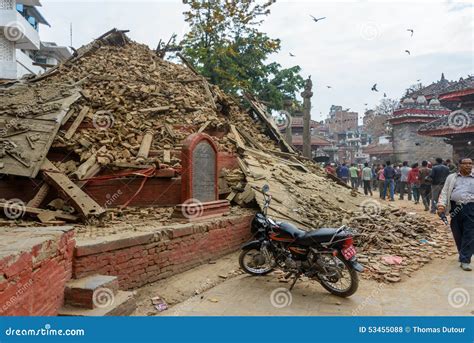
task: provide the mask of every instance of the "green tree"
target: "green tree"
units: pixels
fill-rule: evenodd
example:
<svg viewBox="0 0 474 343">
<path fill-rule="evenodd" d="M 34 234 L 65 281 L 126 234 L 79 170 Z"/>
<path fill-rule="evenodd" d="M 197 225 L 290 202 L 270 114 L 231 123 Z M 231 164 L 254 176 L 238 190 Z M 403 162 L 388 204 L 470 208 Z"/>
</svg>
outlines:
<svg viewBox="0 0 474 343">
<path fill-rule="evenodd" d="M 268 56 L 280 50 L 280 40 L 271 38 L 259 30 L 259 26 L 270 12 L 270 7 L 275 1 L 228 0 L 224 1 L 212 0 L 205 1 L 195 0 L 182 0 L 190 8 L 184 12 L 185 20 L 190 25 L 190 32 L 186 34 L 183 40 L 180 44 L 183 48 L 183 53 L 210 82 L 217 85 L 227 92 L 237 94 L 247 91 L 256 95 L 262 100 L 266 101 L 271 109 L 282 109 L 284 98 L 295 99 L 297 91 L 304 83 L 302 78 L 299 74 L 301 68 L 297 66 L 285 69 L 278 63 L 266 63 Z"/>
</svg>

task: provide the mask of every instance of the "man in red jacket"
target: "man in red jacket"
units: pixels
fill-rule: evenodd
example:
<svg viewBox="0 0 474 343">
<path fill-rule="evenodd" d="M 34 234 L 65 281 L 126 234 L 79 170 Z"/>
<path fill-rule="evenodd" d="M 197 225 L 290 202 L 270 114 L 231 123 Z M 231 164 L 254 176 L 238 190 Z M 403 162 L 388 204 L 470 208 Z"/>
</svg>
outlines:
<svg viewBox="0 0 474 343">
<path fill-rule="evenodd" d="M 415 204 L 419 204 L 420 194 L 419 170 L 418 163 L 414 163 L 411 168 L 412 168 L 409 172 L 407 181 L 411 188 L 413 193 L 413 197 L 415 202 Z"/>
</svg>

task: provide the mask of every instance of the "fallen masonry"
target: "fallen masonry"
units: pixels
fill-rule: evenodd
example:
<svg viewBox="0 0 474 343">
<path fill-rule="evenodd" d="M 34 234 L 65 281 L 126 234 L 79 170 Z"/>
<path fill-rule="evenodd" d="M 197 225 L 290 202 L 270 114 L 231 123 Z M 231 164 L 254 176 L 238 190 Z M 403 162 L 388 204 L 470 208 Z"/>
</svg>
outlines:
<svg viewBox="0 0 474 343">
<path fill-rule="evenodd" d="M 237 249 L 249 236 L 249 220 L 262 203 L 261 186 L 269 184 L 274 200 L 268 214 L 280 220 L 290 221 L 307 230 L 328 226 L 348 225 L 360 231 L 356 243 L 361 261 L 368 267 L 363 276 L 385 282 L 398 282 L 435 257 L 444 257 L 449 251 L 446 231 L 429 221 L 420 222 L 412 215 L 365 197 L 324 172 L 314 162 L 303 157 L 286 143 L 263 106 L 249 93 L 242 99 L 248 108 L 209 83 L 181 56 L 182 65 L 167 61 L 146 46 L 131 41 L 123 31 L 114 29 L 79 50 L 77 55 L 41 76 L 0 86 L 0 174 L 1 213 L 6 217 L 0 223 L 9 230 L 20 228 L 25 232 L 39 226 L 63 225 L 67 222 L 73 223 L 76 244 L 72 275 L 77 278 L 98 274 L 116 276 L 121 289 L 132 289 Z M 0 297 L 6 296 L 0 287 Z"/>
</svg>

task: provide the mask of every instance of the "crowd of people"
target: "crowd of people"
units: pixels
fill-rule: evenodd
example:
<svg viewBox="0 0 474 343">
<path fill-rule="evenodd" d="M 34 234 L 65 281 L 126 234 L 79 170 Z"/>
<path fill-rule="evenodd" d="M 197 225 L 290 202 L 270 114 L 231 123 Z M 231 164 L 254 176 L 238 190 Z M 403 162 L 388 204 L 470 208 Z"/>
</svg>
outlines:
<svg viewBox="0 0 474 343">
<path fill-rule="evenodd" d="M 456 165 L 449 159 L 436 158 L 433 162 L 425 160 L 420 163 L 416 162 L 410 165 L 407 161 L 393 165 L 390 161 L 370 166 L 367 162 L 363 165 L 329 164 L 325 166 L 326 172 L 336 176 L 356 189 L 363 187 L 365 195 L 373 195 L 373 190 L 378 190 L 380 199 L 384 200 L 395 201 L 395 194 L 398 194 L 400 201 L 406 198 L 416 204 L 422 203 L 425 211 L 436 213 L 447 222 L 447 213 L 451 218 L 450 225 L 459 255 L 459 260 L 461 268 L 466 271 L 471 271 L 471 258 L 474 252 L 474 171 L 472 158 L 464 158 Z"/>
<path fill-rule="evenodd" d="M 438 199 L 444 184 L 449 174 L 457 172 L 457 167 L 450 159 L 444 160 L 440 158 L 436 158 L 434 162 L 428 161 L 422 161 L 421 165 L 417 162 L 409 165 L 408 161 L 398 164 L 392 164 L 389 160 L 382 164 L 376 164 L 370 165 L 367 162 L 362 165 L 352 164 L 349 167 L 346 163 L 338 164 L 327 164 L 325 168 L 327 172 L 336 176 L 355 189 L 362 188 L 365 195 L 373 195 L 374 191 L 378 190 L 380 199 L 384 200 L 395 201 L 395 197 L 398 193 L 399 200 L 404 200 L 406 196 L 409 201 L 414 201 L 416 205 L 421 202 L 424 206 L 425 211 L 431 211 L 431 213 L 436 213 Z"/>
</svg>

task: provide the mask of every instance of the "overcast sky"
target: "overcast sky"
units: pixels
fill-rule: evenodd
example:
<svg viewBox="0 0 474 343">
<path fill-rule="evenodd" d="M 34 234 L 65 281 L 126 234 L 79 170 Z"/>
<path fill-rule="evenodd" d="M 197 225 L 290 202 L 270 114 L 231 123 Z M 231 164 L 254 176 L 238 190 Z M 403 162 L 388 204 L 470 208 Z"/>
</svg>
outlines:
<svg viewBox="0 0 474 343">
<path fill-rule="evenodd" d="M 429 84 L 439 79 L 442 71 L 449 80 L 456 80 L 474 73 L 474 9 L 471 1 L 316 1 L 280 1 L 271 7 L 272 11 L 261 28 L 272 37 L 282 39 L 282 48 L 280 53 L 271 57 L 270 61 L 277 61 L 287 68 L 297 64 L 301 66 L 303 76 L 312 75 L 314 95 L 312 99 L 312 118 L 318 120 L 325 119 L 332 104 L 358 111 L 362 117 L 365 107 L 372 108 L 379 102 L 385 92 L 388 97 L 400 98 L 406 88 L 420 79 L 423 84 Z M 114 27 L 130 30 L 129 36 L 134 40 L 155 48 L 160 38 L 167 40 L 174 31 L 180 38 L 187 30 L 182 13 L 186 8 L 180 0 L 120 1 L 72 1 L 42 0 L 43 6 L 41 11 L 52 27 L 41 26 L 41 40 L 56 42 L 61 45 L 70 46 L 69 26 L 73 24 L 73 46 L 77 48 Z M 310 18 L 309 14 L 327 18 L 316 23 Z M 378 84 L 379 93 L 370 90 L 374 83 Z M 414 29 L 413 38 L 407 29 Z M 289 52 L 296 56 L 290 57 Z"/>
</svg>

